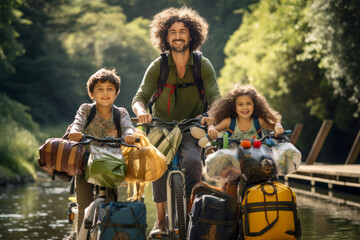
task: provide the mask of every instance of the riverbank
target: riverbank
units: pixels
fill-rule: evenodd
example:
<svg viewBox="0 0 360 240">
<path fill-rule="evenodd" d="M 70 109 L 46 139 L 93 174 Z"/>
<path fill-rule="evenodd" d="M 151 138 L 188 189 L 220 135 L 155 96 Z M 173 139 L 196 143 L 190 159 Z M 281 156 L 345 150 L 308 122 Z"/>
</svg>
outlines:
<svg viewBox="0 0 360 240">
<path fill-rule="evenodd" d="M 0 189 L 3 188 L 18 186 L 20 186 L 28 183 L 32 183 L 35 181 L 36 175 L 35 177 L 31 174 L 29 173 L 15 174 L 7 171 L 2 168 L 0 168 Z"/>
</svg>

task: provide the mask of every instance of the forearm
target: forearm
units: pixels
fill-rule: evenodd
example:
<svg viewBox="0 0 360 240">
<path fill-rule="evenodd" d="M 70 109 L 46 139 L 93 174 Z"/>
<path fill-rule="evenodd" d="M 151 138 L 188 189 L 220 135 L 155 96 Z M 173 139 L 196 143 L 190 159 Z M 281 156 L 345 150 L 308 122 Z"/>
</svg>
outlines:
<svg viewBox="0 0 360 240">
<path fill-rule="evenodd" d="M 138 116 L 142 114 L 147 114 L 145 105 L 144 103 L 140 101 L 137 101 L 133 103 L 132 108 L 132 109 L 136 116 Z"/>
</svg>

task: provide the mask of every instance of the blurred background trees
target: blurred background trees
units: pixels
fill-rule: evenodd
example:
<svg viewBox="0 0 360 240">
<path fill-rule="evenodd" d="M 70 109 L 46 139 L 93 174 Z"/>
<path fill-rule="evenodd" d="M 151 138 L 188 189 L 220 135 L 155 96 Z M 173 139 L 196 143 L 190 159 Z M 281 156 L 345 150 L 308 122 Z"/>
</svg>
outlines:
<svg viewBox="0 0 360 240">
<path fill-rule="evenodd" d="M 246 83 L 254 85 L 268 100 L 273 107 L 282 113 L 285 128 L 292 129 L 296 123 L 304 123 L 304 128 L 297 145 L 305 159 L 323 119 L 334 119 L 334 125 L 325 144 L 318 161 L 343 163 L 359 128 L 360 102 L 359 56 L 360 50 L 360 2 L 355 0 L 249 0 L 245 1 L 229 0 L 179 0 L 175 1 L 163 0 L 98 0 L 90 1 L 52 0 L 2 0 L 0 6 L 0 119 L 11 133 L 4 146 L 24 135 L 32 143 L 28 145 L 29 152 L 47 137 L 59 137 L 71 121 L 80 103 L 90 102 L 85 89 L 87 78 L 101 67 L 115 68 L 122 79 L 121 91 L 116 104 L 127 108 L 132 115 L 130 104 L 148 64 L 160 54 L 149 42 L 149 24 L 154 14 L 168 7 L 190 6 L 206 18 L 210 26 L 208 39 L 202 49 L 204 55 L 210 59 L 218 75 L 218 81 L 223 94 L 235 83 Z M 12 151 L 2 148 L 2 153 Z M 0 165 L 5 166 L 2 159 Z"/>
</svg>

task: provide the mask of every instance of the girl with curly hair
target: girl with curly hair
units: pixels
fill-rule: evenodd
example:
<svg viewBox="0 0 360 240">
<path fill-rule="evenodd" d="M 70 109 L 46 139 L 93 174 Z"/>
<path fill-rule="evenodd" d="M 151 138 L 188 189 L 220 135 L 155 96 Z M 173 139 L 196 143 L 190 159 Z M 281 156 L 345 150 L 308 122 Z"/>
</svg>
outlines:
<svg viewBox="0 0 360 240">
<path fill-rule="evenodd" d="M 281 115 L 269 106 L 266 100 L 254 87 L 247 85 L 242 85 L 238 84 L 233 87 L 224 98 L 217 100 L 211 107 L 209 115 L 215 119 L 216 125 L 210 125 L 208 128 L 208 134 L 211 139 L 216 139 L 219 131 L 228 130 L 231 122 L 231 117 L 235 117 L 236 119 L 235 129 L 230 137 L 243 140 L 246 139 L 252 139 L 254 138 L 259 139 L 259 135 L 254 124 L 254 118 L 259 118 L 260 127 L 265 129 L 274 130 L 276 135 L 278 135 L 284 132 L 284 130 L 280 122 L 281 120 Z"/>
</svg>

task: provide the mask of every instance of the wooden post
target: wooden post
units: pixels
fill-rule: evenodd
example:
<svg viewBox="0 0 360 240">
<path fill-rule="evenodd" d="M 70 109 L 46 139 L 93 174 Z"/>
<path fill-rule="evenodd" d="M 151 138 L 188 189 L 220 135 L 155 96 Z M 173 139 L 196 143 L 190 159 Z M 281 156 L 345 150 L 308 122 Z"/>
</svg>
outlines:
<svg viewBox="0 0 360 240">
<path fill-rule="evenodd" d="M 346 160 L 345 164 L 353 164 L 355 163 L 360 151 L 360 129 L 355 140 L 348 156 Z"/>
<path fill-rule="evenodd" d="M 293 131 L 291 136 L 290 141 L 294 146 L 297 141 L 299 137 L 303 127 L 303 124 L 296 124 Z"/>
<path fill-rule="evenodd" d="M 324 120 L 321 127 L 313 144 L 309 154 L 305 163 L 307 165 L 312 165 L 316 160 L 322 147 L 329 132 L 332 126 L 333 122 L 332 120 Z"/>
</svg>

